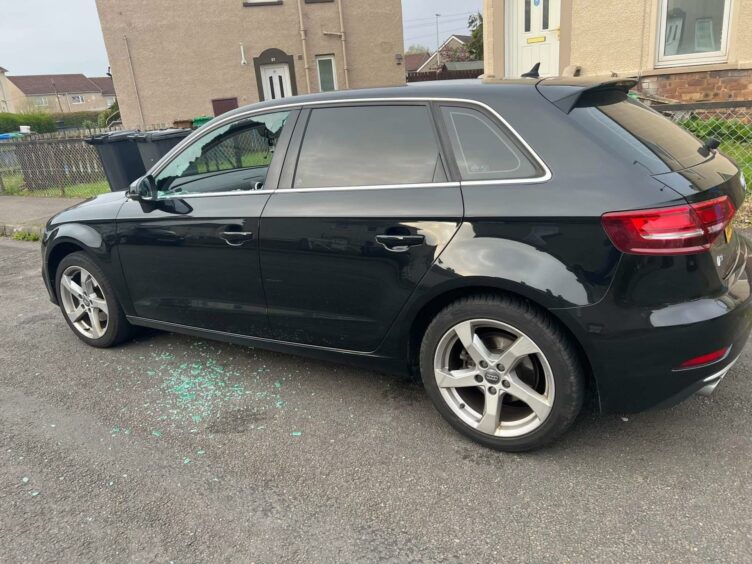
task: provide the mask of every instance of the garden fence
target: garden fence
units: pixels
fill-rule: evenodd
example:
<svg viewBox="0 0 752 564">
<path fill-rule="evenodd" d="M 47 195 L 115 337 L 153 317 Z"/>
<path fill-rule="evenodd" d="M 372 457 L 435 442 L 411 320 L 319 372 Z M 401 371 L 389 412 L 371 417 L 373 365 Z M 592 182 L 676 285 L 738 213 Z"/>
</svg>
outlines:
<svg viewBox="0 0 752 564">
<path fill-rule="evenodd" d="M 743 171 L 747 179 L 752 179 L 752 101 L 729 101 L 725 102 L 711 102 L 686 104 L 657 105 L 652 107 L 702 140 L 713 138 L 720 142 L 720 151 L 735 160 L 737 164 Z"/>
</svg>

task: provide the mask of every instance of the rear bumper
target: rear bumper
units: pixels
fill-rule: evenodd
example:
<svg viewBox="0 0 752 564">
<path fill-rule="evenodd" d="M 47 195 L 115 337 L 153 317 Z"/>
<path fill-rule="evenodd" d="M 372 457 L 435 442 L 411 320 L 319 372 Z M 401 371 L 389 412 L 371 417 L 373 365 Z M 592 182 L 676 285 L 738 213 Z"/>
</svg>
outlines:
<svg viewBox="0 0 752 564">
<path fill-rule="evenodd" d="M 603 301 L 594 306 L 554 311 L 575 333 L 582 342 L 592 369 L 602 411 L 610 412 L 634 412 L 673 405 L 695 393 L 712 391 L 726 374 L 741 353 L 752 329 L 752 296 L 750 246 L 745 240 L 739 267 L 723 283 L 723 290 L 709 297 L 682 302 L 648 307 L 627 303 L 612 290 Z M 692 358 L 731 346 L 727 357 L 712 364 L 690 369 L 676 369 L 684 362 Z M 707 275 L 707 271 L 692 265 L 697 273 Z M 687 267 L 687 277 L 693 275 Z"/>
</svg>

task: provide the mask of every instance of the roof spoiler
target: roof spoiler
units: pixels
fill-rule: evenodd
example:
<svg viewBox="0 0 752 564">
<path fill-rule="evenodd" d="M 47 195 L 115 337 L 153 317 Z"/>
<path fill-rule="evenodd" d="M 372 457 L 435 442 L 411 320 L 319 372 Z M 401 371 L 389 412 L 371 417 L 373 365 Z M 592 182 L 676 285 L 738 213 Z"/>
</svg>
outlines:
<svg viewBox="0 0 752 564">
<path fill-rule="evenodd" d="M 569 114 L 585 94 L 599 91 L 618 90 L 627 93 L 639 82 L 635 79 L 629 78 L 610 78 L 601 80 L 591 77 L 583 78 L 562 78 L 544 79 L 537 83 L 536 87 L 543 96 L 565 113 Z"/>
</svg>

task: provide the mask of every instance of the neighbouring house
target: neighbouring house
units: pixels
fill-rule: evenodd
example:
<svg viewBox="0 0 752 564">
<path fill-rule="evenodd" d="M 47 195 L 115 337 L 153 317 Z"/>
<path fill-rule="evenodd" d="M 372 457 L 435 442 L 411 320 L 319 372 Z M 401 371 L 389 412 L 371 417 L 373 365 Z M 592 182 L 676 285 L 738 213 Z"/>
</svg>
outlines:
<svg viewBox="0 0 752 564">
<path fill-rule="evenodd" d="M 400 85 L 405 83 L 405 76 L 401 2 L 396 0 L 227 0 L 185 0 L 178 2 L 131 0 L 96 0 L 123 123 L 128 128 L 172 123 L 204 115 L 217 115 L 240 105 L 301 94 L 340 89 Z"/>
<path fill-rule="evenodd" d="M 695 101 L 752 100 L 752 2 L 748 0 L 636 0 L 616 3 L 591 0 L 484 0 L 484 23 L 485 75 L 494 78 L 517 78 L 539 61 L 541 76 L 564 74 L 601 75 L 640 77 L 639 89 L 652 96 L 684 102 Z"/>
<path fill-rule="evenodd" d="M 423 53 L 414 53 L 406 54 L 404 58 L 404 67 L 405 72 L 415 72 L 431 57 L 431 53 L 425 52 Z"/>
<path fill-rule="evenodd" d="M 82 111 L 101 111 L 111 106 L 115 101 L 115 94 L 112 79 L 108 77 L 88 78 L 82 74 L 26 75 L 8 75 L 6 69 L 0 67 L 0 111 L 16 113 L 30 112 L 67 113 Z"/>
<path fill-rule="evenodd" d="M 444 63 L 449 61 L 441 59 L 451 58 L 452 53 L 459 52 L 466 54 L 467 50 L 467 44 L 471 41 L 472 37 L 468 35 L 459 35 L 455 34 L 446 39 L 441 45 L 438 50 L 429 56 L 416 70 L 417 72 L 436 71 L 440 69 Z"/>
</svg>

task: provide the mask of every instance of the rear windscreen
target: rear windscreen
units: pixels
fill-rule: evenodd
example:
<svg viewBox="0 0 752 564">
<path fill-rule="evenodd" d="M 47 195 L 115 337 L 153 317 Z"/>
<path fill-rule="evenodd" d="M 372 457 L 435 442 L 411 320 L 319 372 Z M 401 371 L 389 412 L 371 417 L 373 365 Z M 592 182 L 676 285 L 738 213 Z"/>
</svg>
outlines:
<svg viewBox="0 0 752 564">
<path fill-rule="evenodd" d="M 699 140 L 682 128 L 648 107 L 620 92 L 608 91 L 585 96 L 571 113 L 573 117 L 599 138 L 601 143 L 645 166 L 654 174 L 681 170 L 697 165 L 708 158 L 703 153 L 703 145 Z"/>
</svg>

